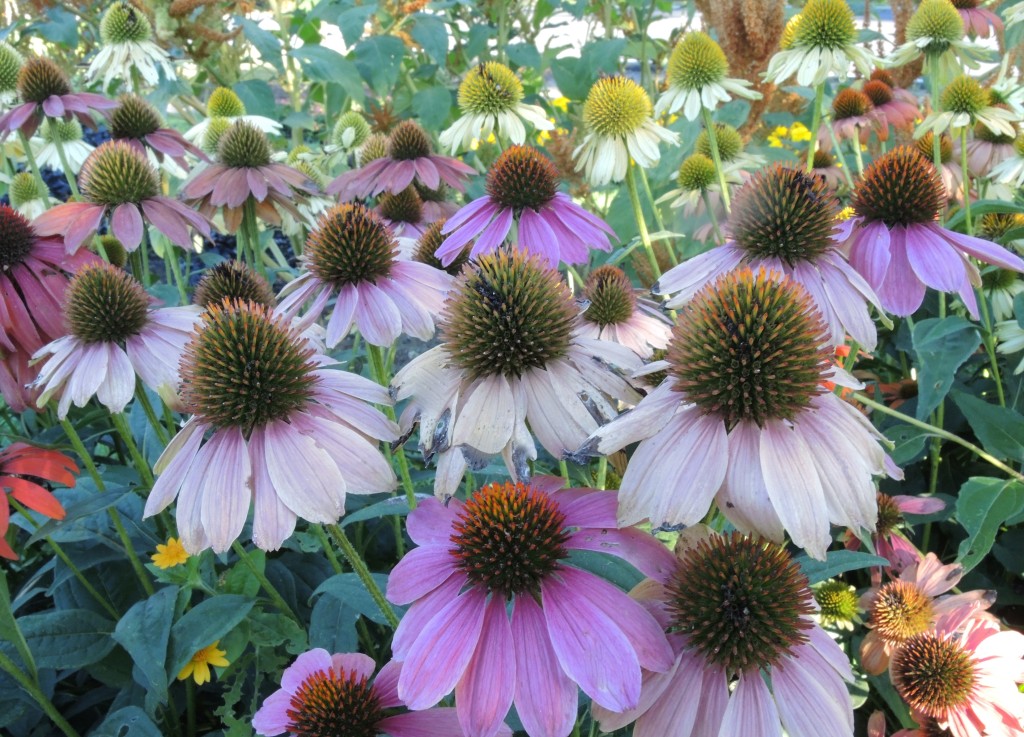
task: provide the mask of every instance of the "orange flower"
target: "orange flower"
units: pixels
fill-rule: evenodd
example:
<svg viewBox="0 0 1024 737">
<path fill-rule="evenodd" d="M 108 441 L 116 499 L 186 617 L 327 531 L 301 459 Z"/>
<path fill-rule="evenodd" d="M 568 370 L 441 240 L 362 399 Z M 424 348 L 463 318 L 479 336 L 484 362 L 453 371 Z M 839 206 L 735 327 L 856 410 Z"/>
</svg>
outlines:
<svg viewBox="0 0 1024 737">
<path fill-rule="evenodd" d="M 64 507 L 36 480 L 52 482 L 70 487 L 74 486 L 78 469 L 72 460 L 60 452 L 38 448 L 20 442 L 12 444 L 0 451 L 0 490 L 5 492 L 0 503 L 0 556 L 13 560 L 19 558 L 5 539 L 8 529 L 10 512 L 7 497 L 8 492 L 20 504 L 53 519 L 62 519 L 65 514 Z"/>
</svg>

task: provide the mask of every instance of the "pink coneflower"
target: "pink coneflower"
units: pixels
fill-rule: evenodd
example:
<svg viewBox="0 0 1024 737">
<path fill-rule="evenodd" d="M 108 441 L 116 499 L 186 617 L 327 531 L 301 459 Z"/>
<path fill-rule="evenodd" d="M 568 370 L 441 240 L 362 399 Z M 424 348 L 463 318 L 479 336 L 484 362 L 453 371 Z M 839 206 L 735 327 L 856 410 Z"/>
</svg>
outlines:
<svg viewBox="0 0 1024 737">
<path fill-rule="evenodd" d="M 994 132 L 982 123 L 977 123 L 974 127 L 974 135 L 973 140 L 969 141 L 966 146 L 969 173 L 975 178 L 988 178 L 996 165 L 1014 156 L 1016 135 L 1011 136 L 1000 132 Z M 957 150 L 957 160 L 961 154 Z"/>
<path fill-rule="evenodd" d="M 964 198 L 964 186 L 962 168 L 959 158 L 959 152 L 955 150 L 953 141 L 950 135 L 946 133 L 942 133 L 939 138 L 940 165 L 938 172 L 945 191 L 946 200 L 951 203 L 955 202 L 962 205 Z M 933 133 L 929 131 L 914 143 L 918 152 L 928 161 L 934 164 Z"/>
<path fill-rule="evenodd" d="M 973 287 L 981 286 L 978 268 L 968 259 L 968 255 L 1003 268 L 1024 272 L 1024 261 L 1005 249 L 989 241 L 951 231 L 940 226 L 937 217 L 944 204 L 944 188 L 932 164 L 912 147 L 900 146 L 876 159 L 865 171 L 854 192 L 852 201 L 856 216 L 849 221 L 853 227 L 847 245 L 851 265 L 861 273 L 877 294 L 886 310 L 901 316 L 911 315 L 923 302 L 927 286 L 946 292 L 957 292 L 973 317 L 978 314 Z"/>
<path fill-rule="evenodd" d="M 588 304 L 582 315 L 579 331 L 579 335 L 587 338 L 608 340 L 626 346 L 645 359 L 650 358 L 655 349 L 664 349 L 668 344 L 671 334 L 672 324 L 658 309 L 656 305 L 637 298 L 636 291 L 626 274 L 618 267 L 607 265 L 595 269 L 588 277 L 582 291 L 582 297 Z"/>
<path fill-rule="evenodd" d="M 887 126 L 891 124 L 894 128 L 908 130 L 912 128 L 915 121 L 920 115 L 920 109 L 915 101 L 909 101 L 898 96 L 893 88 L 880 79 L 871 79 L 864 84 L 862 92 L 872 104 L 876 117 L 880 119 L 882 125 L 878 128 L 881 136 L 884 129 L 886 135 L 881 140 L 887 140 Z"/>
<path fill-rule="evenodd" d="M 889 572 L 894 575 L 898 575 L 908 567 L 921 561 L 922 554 L 908 539 L 900 528 L 904 525 L 904 514 L 925 515 L 940 511 L 946 506 L 942 500 L 934 497 L 908 496 L 902 495 L 892 496 L 882 493 L 877 493 L 878 519 L 876 529 L 872 536 L 876 554 L 887 559 L 890 563 Z M 861 545 L 860 540 L 851 533 L 846 536 L 845 545 L 849 550 L 859 550 Z"/>
<path fill-rule="evenodd" d="M 6 540 L 9 524 L 9 496 L 20 504 L 51 519 L 63 519 L 66 513 L 63 507 L 39 481 L 70 487 L 74 487 L 78 468 L 72 460 L 60 452 L 38 448 L 18 441 L 0 450 L 0 557 L 15 560 L 19 558 Z"/>
<path fill-rule="evenodd" d="M 950 0 L 957 9 L 964 24 L 965 31 L 969 36 L 985 38 L 989 37 L 993 31 L 997 34 L 1001 33 L 1004 28 L 1002 19 L 994 11 L 982 6 L 985 0 Z"/>
<path fill-rule="evenodd" d="M 430 189 L 437 189 L 443 183 L 461 192 L 465 190 L 465 182 L 468 176 L 476 172 L 473 168 L 454 158 L 433 153 L 429 135 L 414 121 L 403 121 L 394 128 L 388 138 L 387 155 L 369 162 L 357 169 L 343 173 L 328 185 L 327 192 L 337 196 L 344 201 L 378 195 L 382 192 L 399 193 L 415 181 Z"/>
<path fill-rule="evenodd" d="M 286 733 L 300 737 L 315 735 L 332 735 L 348 737 L 368 737 L 381 734 L 393 737 L 424 737 L 431 734 L 459 737 L 463 734 L 455 708 L 436 708 L 419 711 L 408 711 L 404 700 L 398 696 L 397 687 L 402 665 L 391 660 L 374 678 L 375 662 L 367 656 L 359 653 L 330 654 L 324 649 L 316 648 L 300 655 L 283 673 L 280 688 L 268 697 L 253 717 L 252 726 L 259 736 L 270 737 Z M 496 734 L 512 737 L 508 727 L 500 724 Z"/>
<path fill-rule="evenodd" d="M 847 656 L 812 617 L 814 603 L 807 579 L 783 547 L 737 534 L 707 536 L 684 550 L 669 577 L 642 582 L 633 593 L 644 598 L 668 633 L 676 659 L 666 674 L 645 672 L 639 707 L 616 714 L 598 702 L 592 710 L 603 732 L 611 732 L 636 721 L 632 733 L 638 737 L 707 737 L 711 735 L 780 735 L 783 730 L 791 737 L 854 734 L 853 711 L 846 684 L 854 679 Z"/>
<path fill-rule="evenodd" d="M 37 376 L 37 370 L 29 364 L 31 354 L 20 350 L 13 351 L 0 347 L 0 395 L 12 411 L 20 413 L 33 406 L 38 396 L 38 391 L 30 385 Z"/>
<path fill-rule="evenodd" d="M 423 234 L 430 223 L 425 217 L 423 203 L 415 187 L 410 186 L 400 192 L 394 194 L 386 192 L 380 194 L 374 212 L 380 216 L 383 222 L 391 231 L 395 237 L 418 238 Z"/>
<path fill-rule="evenodd" d="M 695 152 L 683 161 L 677 173 L 677 188 L 668 191 L 657 200 L 656 205 L 667 201 L 673 209 L 679 210 L 679 217 L 683 223 L 692 223 L 696 220 L 707 220 L 693 231 L 693 239 L 704 244 L 714 235 L 719 236 L 718 223 L 724 221 L 727 214 L 725 208 L 714 162 L 708 154 Z M 751 177 L 748 171 L 734 167 L 724 169 L 727 184 L 743 184 Z"/>
<path fill-rule="evenodd" d="M 280 311 L 293 318 L 307 301 L 312 300 L 303 322 L 310 323 L 320 316 L 332 295 L 338 295 L 327 326 L 326 344 L 333 349 L 355 325 L 370 345 L 390 346 L 402 332 L 426 341 L 433 336 L 435 321 L 451 283 L 451 276 L 426 264 L 398 259 L 398 244 L 391 231 L 378 216 L 361 205 L 344 203 L 334 207 L 323 215 L 308 237 L 302 259 L 307 270 L 280 291 Z"/>
<path fill-rule="evenodd" d="M 433 706 L 454 689 L 460 723 L 469 737 L 488 737 L 496 733 L 513 702 L 529 737 L 567 737 L 576 721 L 578 685 L 595 703 L 618 712 L 638 705 L 642 669 L 661 673 L 672 665 L 672 651 L 656 619 L 622 591 L 593 574 L 570 565 L 567 559 L 571 550 L 599 551 L 622 557 L 650 575 L 660 575 L 672 567 L 672 555 L 654 537 L 635 529 L 616 529 L 614 492 L 562 488 L 562 478 L 539 477 L 530 483 L 494 483 L 477 490 L 465 503 L 452 498 L 446 505 L 431 498 L 409 514 L 409 534 L 419 546 L 404 557 L 389 576 L 387 595 L 394 604 L 412 604 L 396 631 L 392 646 L 395 658 L 403 663 L 397 691 L 411 709 Z"/>
<path fill-rule="evenodd" d="M 475 266 L 466 266 L 456 279 L 441 314 L 442 344 L 415 358 L 395 375 L 391 390 L 397 400 L 412 399 L 399 420 L 404 434 L 420 423 L 420 447 L 427 460 L 438 454 L 435 493 L 445 498 L 455 492 L 468 464 L 473 470 L 484 467 L 492 456 L 501 454 L 511 475 L 518 481 L 528 481 L 530 472 L 528 461 L 537 458 L 534 436 L 556 459 L 577 446 L 606 419 L 616 416 L 618 401 L 636 403 L 641 396 L 609 366 L 635 371 L 643 364 L 632 350 L 611 342 L 581 336 L 579 309 L 558 273 L 534 257 L 518 252 L 501 251 L 481 257 Z"/>
<path fill-rule="evenodd" d="M 513 146 L 503 152 L 488 172 L 485 196 L 468 204 L 446 222 L 443 232 L 450 234 L 436 254 L 446 266 L 471 241 L 475 239 L 471 252 L 473 258 L 493 251 L 501 245 L 515 223 L 517 227 L 516 247 L 529 253 L 538 255 L 554 268 L 561 261 L 568 263 L 585 263 L 588 259 L 592 248 L 607 251 L 612 248 L 607 236 L 615 233 L 604 221 L 574 203 L 568 195 L 557 191 L 558 174 L 553 164 L 537 150 L 524 146 Z"/>
<path fill-rule="evenodd" d="M 995 600 L 994 592 L 981 590 L 942 596 L 957 585 L 965 572 L 960 564 L 942 564 L 934 553 L 929 553 L 923 558 L 906 568 L 898 578 L 868 592 L 862 598 L 862 604 L 869 613 L 871 630 L 862 642 L 860 650 L 862 668 L 871 675 L 881 674 L 889 665 L 890 658 L 911 638 L 937 626 L 958 629 L 967 621 L 989 607 Z"/>
<path fill-rule="evenodd" d="M 198 205 L 200 211 L 209 217 L 221 209 L 226 232 L 236 233 L 241 225 L 245 206 L 251 203 L 257 216 L 266 222 L 276 225 L 282 224 L 280 210 L 284 210 L 297 220 L 304 219 L 294 200 L 317 191 L 316 185 L 305 174 L 290 166 L 272 161 L 270 145 L 264 132 L 246 121 L 239 121 L 232 124 L 219 138 L 217 161 L 199 171 L 181 188 L 181 196 L 186 200 Z"/>
<path fill-rule="evenodd" d="M 176 394 L 179 378 L 177 364 L 200 313 L 199 309 L 191 306 L 151 310 L 149 297 L 139 282 L 122 270 L 106 262 L 86 265 L 80 269 L 67 287 L 63 311 L 67 334 L 38 350 L 32 359 L 45 361 L 34 384 L 42 390 L 37 403 L 42 408 L 55 393 L 60 393 L 57 416 L 64 420 L 72 402 L 82 408 L 94 395 L 111 413 L 121 413 L 134 395 L 137 376 L 172 406 L 178 406 Z"/>
<path fill-rule="evenodd" d="M 813 557 L 822 559 L 831 541 L 829 522 L 851 528 L 874 529 L 877 513 L 873 477 L 886 471 L 886 456 L 877 441 L 882 437 L 856 409 L 826 389 L 822 382 L 849 383 L 849 377 L 832 364 L 827 328 L 806 290 L 789 278 L 763 270 L 756 272 L 746 269 L 732 271 L 705 287 L 681 308 L 666 357 L 667 378 L 630 412 L 595 431 L 577 455 L 608 454 L 640 440 L 621 481 L 619 519 L 624 526 L 649 519 L 653 525 L 696 524 L 706 515 L 713 500 L 736 528 L 782 542 L 784 530 Z"/>
<path fill-rule="evenodd" d="M 414 186 L 420 198 L 422 205 L 424 222 L 431 224 L 439 220 L 450 218 L 461 208 L 458 204 L 450 199 L 450 188 L 443 181 L 437 189 L 431 189 L 414 182 Z"/>
<path fill-rule="evenodd" d="M 158 163 L 164 163 L 165 156 L 174 161 L 182 171 L 187 172 L 190 167 L 185 155 L 190 154 L 205 162 L 210 161 L 206 154 L 200 149 L 187 141 L 178 131 L 165 127 L 160 115 L 152 105 L 137 95 L 129 94 L 121 97 L 118 106 L 110 113 L 109 124 L 112 139 L 125 140 L 142 152 L 152 154 Z"/>
<path fill-rule="evenodd" d="M 18 74 L 17 89 L 21 104 L 15 106 L 0 117 L 0 140 L 12 132 L 19 131 L 27 137 L 31 137 L 45 117 L 66 119 L 73 116 L 90 127 L 96 127 L 89 111 L 102 111 L 115 107 L 117 103 L 99 94 L 73 92 L 66 74 L 52 60 L 41 57 L 31 57 L 25 61 Z"/>
<path fill-rule="evenodd" d="M 834 192 L 838 191 L 842 187 L 846 184 L 845 178 L 842 170 L 838 164 L 835 157 L 828 151 L 819 148 L 813 153 L 812 168 L 812 174 L 823 179 L 828 188 Z"/>
<path fill-rule="evenodd" d="M 735 193 L 731 217 L 726 226 L 728 235 L 725 244 L 688 260 L 666 272 L 653 287 L 654 294 L 670 295 L 666 307 L 677 308 L 723 274 L 737 267 L 764 268 L 785 275 L 806 289 L 825 320 L 832 346 L 843 345 L 848 334 L 868 351 L 873 350 L 877 338 L 875 325 L 870 316 L 869 303 L 881 311 L 881 305 L 867 283 L 850 265 L 839 250 L 839 237 L 843 224 L 837 220 L 840 210 L 839 202 L 824 180 L 801 170 L 777 164 L 757 173 Z"/>
<path fill-rule="evenodd" d="M 1014 737 L 1024 732 L 1024 695 L 1017 686 L 1024 681 L 1024 634 L 1013 630 L 1002 631 L 997 622 L 978 617 L 961 630 L 955 627 L 942 626 L 915 636 L 905 643 L 894 656 L 890 670 L 894 687 L 915 713 L 933 719 L 938 729 L 947 729 L 952 737 Z"/>
<path fill-rule="evenodd" d="M 400 258 L 423 263 L 444 271 L 453 276 L 458 275 L 462 268 L 469 260 L 469 253 L 472 244 L 467 244 L 446 267 L 435 255 L 446 236 L 441 232 L 447 220 L 442 218 L 430 224 L 418 239 L 402 238 L 398 239 Z"/>
<path fill-rule="evenodd" d="M 865 93 L 853 88 L 846 88 L 839 91 L 833 101 L 832 108 L 832 130 L 838 140 L 847 140 L 854 141 L 853 145 L 866 144 L 872 132 L 876 132 L 880 140 L 886 140 L 888 136 L 888 128 L 883 117 L 874 108 L 872 101 Z M 828 141 L 828 129 L 824 127 L 818 137 L 823 141 Z"/>
<path fill-rule="evenodd" d="M 110 217 L 110 231 L 128 251 L 135 251 L 143 241 L 144 226 L 147 221 L 168 237 L 171 242 L 184 248 L 193 247 L 193 238 L 190 228 L 210 239 L 210 225 L 207 219 L 179 201 L 162 195 L 159 176 L 145 154 L 125 141 L 107 141 L 90 155 L 82 169 L 79 180 L 83 201 L 63 203 L 44 213 L 33 222 L 39 235 L 62 235 L 67 252 L 73 253 L 96 232 L 106 215 Z"/>
<path fill-rule="evenodd" d="M 230 301 L 208 307 L 181 360 L 181 391 L 186 408 L 193 416 L 168 446 L 153 469 L 160 475 L 146 503 L 144 517 L 155 515 L 177 498 L 177 526 L 185 549 L 194 554 L 208 547 L 223 553 L 239 535 L 254 503 L 253 542 L 263 550 L 275 550 L 292 534 L 298 517 L 317 523 L 333 524 L 344 514 L 345 494 L 370 494 L 390 491 L 398 484 L 394 472 L 377 447 L 376 440 L 395 441 L 397 428 L 369 403 L 390 404 L 386 391 L 370 380 L 343 371 L 324 368 L 334 361 L 313 351 L 306 340 L 279 315 L 254 302 Z"/>
</svg>

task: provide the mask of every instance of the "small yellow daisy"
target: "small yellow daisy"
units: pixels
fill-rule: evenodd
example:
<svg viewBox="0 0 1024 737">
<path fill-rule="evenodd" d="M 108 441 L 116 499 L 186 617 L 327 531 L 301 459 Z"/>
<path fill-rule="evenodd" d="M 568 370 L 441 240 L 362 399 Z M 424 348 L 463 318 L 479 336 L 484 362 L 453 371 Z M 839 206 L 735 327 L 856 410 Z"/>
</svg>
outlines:
<svg viewBox="0 0 1024 737">
<path fill-rule="evenodd" d="M 166 544 L 158 544 L 156 553 L 151 556 L 152 563 L 161 569 L 165 569 L 177 566 L 185 563 L 190 556 L 183 546 L 178 538 L 171 537 Z"/>
<path fill-rule="evenodd" d="M 218 648 L 219 640 L 195 653 L 191 659 L 179 673 L 177 677 L 178 680 L 186 680 L 191 676 L 197 685 L 201 685 L 211 680 L 210 666 L 225 667 L 229 665 L 229 661 L 225 658 L 226 652 Z"/>
</svg>

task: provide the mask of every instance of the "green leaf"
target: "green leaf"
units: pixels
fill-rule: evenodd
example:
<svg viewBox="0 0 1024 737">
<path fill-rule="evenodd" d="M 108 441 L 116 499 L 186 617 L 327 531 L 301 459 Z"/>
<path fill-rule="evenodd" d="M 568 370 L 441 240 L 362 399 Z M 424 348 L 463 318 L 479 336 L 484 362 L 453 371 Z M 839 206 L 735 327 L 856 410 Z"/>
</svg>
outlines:
<svg viewBox="0 0 1024 737">
<path fill-rule="evenodd" d="M 13 643 L 24 664 L 28 669 L 30 677 L 37 678 L 37 669 L 30 649 L 14 618 L 6 576 L 6 572 L 0 567 L 0 640 Z"/>
<path fill-rule="evenodd" d="M 965 572 L 970 571 L 982 561 L 991 549 L 1000 526 L 1007 520 L 1024 510 L 1024 485 L 1016 481 L 984 477 L 972 477 L 961 486 L 956 504 L 957 518 L 969 535 L 961 542 L 958 552 L 958 561 L 963 567 Z"/>
<path fill-rule="evenodd" d="M 367 506 L 343 517 L 341 524 L 343 528 L 357 522 L 375 519 L 385 516 L 407 516 L 409 512 L 408 500 L 404 497 L 390 497 L 382 501 Z"/>
<path fill-rule="evenodd" d="M 246 18 L 238 18 L 243 33 L 259 54 L 261 60 L 272 65 L 280 72 L 284 72 L 281 50 L 282 45 L 280 39 L 273 33 L 259 27 L 257 23 Z"/>
<path fill-rule="evenodd" d="M 33 31 L 38 34 L 44 39 L 59 45 L 73 49 L 79 45 L 78 16 L 58 6 L 50 6 L 43 11 L 47 20 L 35 22 L 27 27 L 26 31 Z"/>
<path fill-rule="evenodd" d="M 1021 292 L 1014 297 L 1013 304 L 1013 311 L 1019 327 L 1024 328 L 1024 292 Z"/>
<path fill-rule="evenodd" d="M 280 613 L 262 612 L 254 612 L 249 618 L 248 622 L 250 630 L 249 639 L 252 645 L 256 646 L 275 647 L 283 644 L 288 652 L 297 655 L 307 650 L 307 637 L 305 631 L 292 619 L 288 616 Z"/>
<path fill-rule="evenodd" d="M 918 373 L 918 391 L 917 419 L 925 419 L 940 404 L 951 388 L 956 372 L 977 349 L 981 342 L 981 337 L 975 325 L 958 316 L 951 316 L 944 318 L 934 318 L 923 320 L 915 325 L 912 334 L 913 347 L 917 359 L 915 363 Z"/>
<path fill-rule="evenodd" d="M 337 22 L 346 45 L 351 46 L 357 43 L 363 36 L 367 20 L 374 14 L 377 8 L 377 3 L 355 6 L 344 10 L 338 15 Z"/>
<path fill-rule="evenodd" d="M 317 601 L 312 610 L 309 627 L 309 646 L 323 648 L 331 652 L 352 652 L 358 647 L 358 637 L 355 625 L 359 616 L 358 612 L 340 603 L 332 596 L 323 596 Z"/>
<path fill-rule="evenodd" d="M 928 432 L 915 426 L 900 424 L 887 428 L 884 432 L 885 436 L 894 443 L 894 448 L 888 453 L 895 464 L 903 466 L 915 460 L 923 453 L 926 440 L 930 437 Z"/>
<path fill-rule="evenodd" d="M 308 79 L 319 82 L 331 82 L 341 85 L 352 98 L 360 102 L 366 99 L 358 67 L 336 51 L 320 46 L 304 46 L 289 52 L 303 67 L 303 72 Z"/>
<path fill-rule="evenodd" d="M 816 560 L 804 554 L 797 556 L 795 560 L 799 565 L 811 584 L 827 580 L 845 572 L 872 567 L 889 567 L 889 561 L 885 558 L 862 551 L 842 550 L 836 550 L 827 552 L 825 561 Z"/>
<path fill-rule="evenodd" d="M 630 590 L 645 577 L 628 562 L 620 558 L 596 551 L 580 550 L 570 550 L 568 559 L 574 566 L 591 573 L 610 582 L 626 591 Z"/>
<path fill-rule="evenodd" d="M 469 32 L 464 51 L 468 59 L 481 58 L 489 56 L 488 49 L 489 40 L 495 35 L 495 30 L 489 25 L 485 23 L 470 26 Z"/>
<path fill-rule="evenodd" d="M 422 13 L 418 13 L 413 16 L 415 24 L 410 32 L 413 39 L 422 46 L 425 53 L 440 66 L 444 66 L 447 59 L 449 44 L 448 30 L 446 24 L 438 17 Z"/>
<path fill-rule="evenodd" d="M 590 42 L 581 49 L 580 59 L 588 74 L 588 87 L 603 74 L 611 74 L 619 71 L 619 62 L 625 48 L 626 39 L 616 38 L 618 39 L 604 39 Z"/>
<path fill-rule="evenodd" d="M 539 69 L 542 63 L 541 56 L 534 44 L 526 43 L 516 43 L 506 46 L 506 52 L 510 62 L 516 66 L 534 69 Z"/>
<path fill-rule="evenodd" d="M 954 390 L 951 395 L 986 450 L 1002 459 L 1009 459 L 1020 462 L 1024 459 L 1024 418 L 1016 411 L 987 402 L 972 395 Z"/>
<path fill-rule="evenodd" d="M 254 605 L 253 601 L 245 597 L 236 595 L 221 595 L 205 600 L 182 616 L 171 628 L 169 667 L 167 671 L 169 678 L 175 678 L 195 653 L 221 639 L 245 618 Z"/>
<path fill-rule="evenodd" d="M 85 667 L 102 659 L 113 649 L 115 643 L 111 636 L 115 623 L 93 611 L 84 609 L 65 609 L 24 616 L 18 619 L 18 624 L 34 656 L 37 666 L 41 669 L 72 669 Z"/>
<path fill-rule="evenodd" d="M 386 624 L 387 620 L 374 600 L 362 583 L 357 574 L 350 572 L 335 575 L 322 582 L 311 595 L 311 599 L 323 594 L 332 597 L 345 606 L 379 624 Z M 386 591 L 387 575 L 375 573 L 371 574 L 381 591 Z"/>
<path fill-rule="evenodd" d="M 401 63 L 406 53 L 406 47 L 400 39 L 392 36 L 374 36 L 360 41 L 354 48 L 355 64 L 364 79 L 380 94 L 391 94 L 399 76 Z"/>
<path fill-rule="evenodd" d="M 970 211 L 976 223 L 982 215 L 993 213 L 1024 213 L 1024 205 L 1019 205 L 1009 201 L 997 200 L 982 200 L 971 203 Z M 962 208 L 947 220 L 944 227 L 954 230 L 965 223 L 966 213 Z"/>
<path fill-rule="evenodd" d="M 169 637 L 174 614 L 175 602 L 178 591 L 177 587 L 168 586 L 161 589 L 148 598 L 134 604 L 117 624 L 112 638 L 125 649 L 132 658 L 135 664 L 133 675 L 138 683 L 162 703 L 167 699 L 168 680 L 166 670 Z"/>
<path fill-rule="evenodd" d="M 583 100 L 588 94 L 592 81 L 587 70 L 579 58 L 565 57 L 552 60 L 551 70 L 556 84 L 561 94 L 573 100 Z"/>
<path fill-rule="evenodd" d="M 63 541 L 68 538 L 57 535 L 74 527 L 76 523 L 92 516 L 113 506 L 124 497 L 134 493 L 132 489 L 120 486 L 112 488 L 108 487 L 105 492 L 98 492 L 83 499 L 67 506 L 65 517 L 61 520 L 49 520 L 35 531 L 28 540 L 26 547 L 31 545 L 41 539 L 52 536 L 59 541 Z"/>
<path fill-rule="evenodd" d="M 428 129 L 436 129 L 441 127 L 448 119 L 451 106 L 451 94 L 449 90 L 441 85 L 418 90 L 412 98 L 412 109 L 419 118 L 424 127 Z"/>
<path fill-rule="evenodd" d="M 247 114 L 257 115 L 277 119 L 276 111 L 277 107 L 273 91 L 267 82 L 260 80 L 246 80 L 235 84 L 232 88 L 242 102 L 245 107 Z"/>
<path fill-rule="evenodd" d="M 143 709 L 137 706 L 126 706 L 109 715 L 97 729 L 91 733 L 91 737 L 162 737 L 162 732 L 146 713 Z"/>
</svg>

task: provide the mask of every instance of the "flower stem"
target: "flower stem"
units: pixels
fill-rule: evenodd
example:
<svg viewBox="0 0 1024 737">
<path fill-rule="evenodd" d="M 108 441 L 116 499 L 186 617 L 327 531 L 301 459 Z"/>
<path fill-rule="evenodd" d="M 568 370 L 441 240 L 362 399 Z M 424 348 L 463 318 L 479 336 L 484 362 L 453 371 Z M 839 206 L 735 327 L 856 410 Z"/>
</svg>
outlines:
<svg viewBox="0 0 1024 737">
<path fill-rule="evenodd" d="M 858 134 L 850 141 L 854 152 L 858 175 L 859 178 L 863 178 L 863 172 L 864 168 L 861 148 L 861 144 L 859 136 L 859 127 L 856 128 Z"/>
<path fill-rule="evenodd" d="M 61 425 L 72 446 L 81 459 L 96 486 L 97 490 L 101 492 L 105 491 L 105 485 L 94 463 L 90 453 L 86 449 L 80 437 L 71 422 L 65 418 L 60 420 Z"/>
<path fill-rule="evenodd" d="M 824 82 L 816 86 L 812 114 L 812 124 L 810 130 L 810 137 L 806 168 L 808 174 L 812 172 L 814 156 L 817 145 L 817 140 L 821 123 L 822 111 L 825 87 Z"/>
<path fill-rule="evenodd" d="M 647 228 L 646 223 L 638 193 L 634 170 L 637 165 L 631 160 L 627 168 L 626 181 L 641 241 L 645 249 L 653 274 L 653 279 L 657 280 L 662 274 L 656 258 Z"/>
<path fill-rule="evenodd" d="M 318 524 L 309 526 L 317 537 L 328 560 L 332 568 L 336 574 L 341 573 L 343 569 L 331 545 L 323 526 Z"/>
<path fill-rule="evenodd" d="M 258 228 L 255 211 L 255 203 L 251 195 L 243 205 L 243 211 L 242 218 L 237 235 L 238 239 L 236 254 L 238 260 L 250 259 L 252 267 L 262 276 L 266 278 L 265 270 L 259 245 Z"/>
<path fill-rule="evenodd" d="M 835 152 L 839 162 L 841 164 L 840 168 L 843 174 L 848 186 L 851 191 L 854 189 L 855 185 L 844 155 L 836 137 L 834 130 L 830 126 L 828 128 Z M 813 153 L 808 155 L 813 157 Z"/>
<path fill-rule="evenodd" d="M 327 525 L 327 529 L 341 549 L 344 555 L 363 584 L 392 628 L 397 628 L 399 619 L 370 573 L 366 565 L 338 524 Z"/>
<path fill-rule="evenodd" d="M 131 430 L 123 413 L 113 413 L 111 416 L 113 423 L 119 434 L 126 444 L 135 466 L 147 488 L 152 488 L 155 481 L 151 470 L 148 463 L 142 455 L 135 441 Z"/>
<path fill-rule="evenodd" d="M 987 300 L 984 289 L 976 289 L 976 293 L 984 329 L 983 340 L 989 360 L 1000 406 L 1005 407 L 1006 401 L 999 367 L 995 349 L 995 338 L 992 327 L 992 322 Z"/>
<path fill-rule="evenodd" d="M 40 168 L 36 161 L 27 136 L 19 129 L 18 135 L 23 147 L 26 159 L 41 189 L 41 193 L 43 197 L 47 202 L 50 195 L 50 189 L 43 179 Z"/>
<path fill-rule="evenodd" d="M 969 192 L 970 188 L 969 184 L 970 180 L 967 149 L 967 128 L 966 126 L 961 129 L 961 163 L 963 183 L 965 224 L 968 236 L 974 234 Z M 937 170 L 942 171 L 937 166 Z"/>
<path fill-rule="evenodd" d="M 71 726 L 37 684 L 22 671 L 4 652 L 0 650 L 0 668 L 9 674 L 36 702 L 56 726 L 68 737 L 79 737 L 78 732 Z"/>
<path fill-rule="evenodd" d="M 727 213 L 731 212 L 731 204 L 728 186 L 726 180 L 719 149 L 715 127 L 711 112 L 709 109 L 702 107 L 702 115 L 709 142 L 710 150 L 721 190 L 723 204 Z"/>
<path fill-rule="evenodd" d="M 724 243 L 724 239 L 713 207 L 707 190 L 703 188 L 701 195 L 706 209 L 710 217 L 716 241 L 720 245 Z"/>
<path fill-rule="evenodd" d="M 236 539 L 232 544 L 232 549 L 258 581 L 270 599 L 279 610 L 301 626 L 302 622 L 262 571 L 251 558 L 250 554 Z"/>
<path fill-rule="evenodd" d="M 57 130 L 55 121 L 51 118 L 47 118 L 47 124 L 51 133 L 56 150 L 66 179 L 73 197 L 78 201 L 81 197 L 77 184 L 75 175 L 72 171 L 65 151 L 63 143 Z"/>
<path fill-rule="evenodd" d="M 661 232 L 667 230 L 660 209 L 657 204 L 653 195 L 649 180 L 644 169 L 639 168 L 640 179 L 644 189 L 647 198 L 651 206 L 657 226 Z"/>
<path fill-rule="evenodd" d="M 140 380 L 136 387 L 136 397 L 142 407 L 144 412 L 158 439 L 165 446 L 169 442 L 170 438 L 165 428 L 158 418 L 145 390 Z"/>
<path fill-rule="evenodd" d="M 598 465 L 596 481 L 597 488 L 605 491 L 607 483 L 607 469 L 608 461 L 607 456 L 601 456 L 598 461 Z"/>
<path fill-rule="evenodd" d="M 410 511 L 416 508 L 417 504 L 415 496 L 414 485 L 410 474 L 408 461 L 405 454 L 404 446 L 400 446 L 395 449 L 394 454 L 397 459 L 404 488 Z M 388 387 L 390 379 L 380 347 L 367 343 L 367 349 L 374 377 L 381 386 Z M 390 420 L 396 421 L 396 415 L 393 407 L 385 404 L 384 411 Z M 384 443 L 385 449 L 390 461 L 390 447 Z"/>
</svg>

